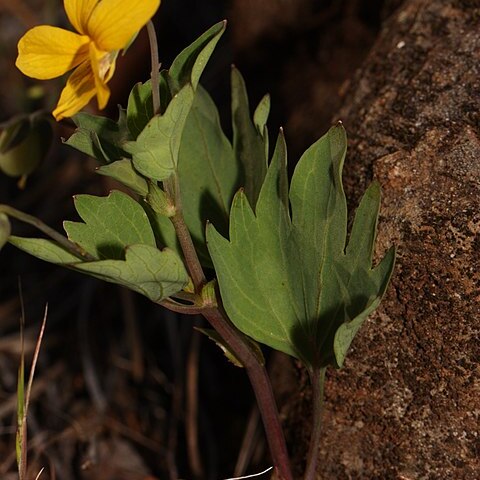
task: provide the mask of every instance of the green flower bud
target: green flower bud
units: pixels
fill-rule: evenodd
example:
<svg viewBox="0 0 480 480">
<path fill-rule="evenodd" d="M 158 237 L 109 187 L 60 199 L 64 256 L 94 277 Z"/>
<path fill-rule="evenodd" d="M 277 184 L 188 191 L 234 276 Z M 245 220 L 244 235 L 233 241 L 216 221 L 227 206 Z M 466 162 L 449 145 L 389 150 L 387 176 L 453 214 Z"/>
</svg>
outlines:
<svg viewBox="0 0 480 480">
<path fill-rule="evenodd" d="M 164 216 L 171 217 L 175 215 L 175 207 L 168 198 L 165 192 L 157 185 L 153 183 L 149 183 L 149 192 L 146 198 L 147 203 L 151 206 L 154 211 Z"/>
<path fill-rule="evenodd" d="M 50 147 L 53 136 L 52 128 L 50 123 L 44 116 L 33 116 L 22 118 L 5 127 L 0 134 L 0 170 L 10 177 L 19 177 L 31 174 L 39 165 L 45 157 Z"/>
</svg>

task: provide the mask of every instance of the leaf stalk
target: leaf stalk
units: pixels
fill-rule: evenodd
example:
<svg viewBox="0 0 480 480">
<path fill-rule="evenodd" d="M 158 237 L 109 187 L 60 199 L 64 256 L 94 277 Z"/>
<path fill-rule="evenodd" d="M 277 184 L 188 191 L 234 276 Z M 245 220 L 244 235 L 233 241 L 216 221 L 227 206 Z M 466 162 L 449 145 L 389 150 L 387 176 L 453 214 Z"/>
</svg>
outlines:
<svg viewBox="0 0 480 480">
<path fill-rule="evenodd" d="M 316 476 L 316 469 L 322 430 L 322 424 L 321 419 L 323 411 L 324 397 L 324 390 L 326 367 L 314 369 L 310 373 L 310 378 L 312 386 L 313 406 L 313 425 L 307 457 L 307 463 L 304 476 L 304 480 L 315 480 Z"/>
<path fill-rule="evenodd" d="M 203 315 L 221 336 L 244 366 L 253 389 L 262 418 L 272 458 L 277 474 L 277 478 L 281 480 L 293 480 L 288 453 L 276 403 L 268 374 L 265 367 L 260 361 L 247 343 L 243 340 L 242 335 L 230 322 L 222 307 L 203 310 Z"/>
<path fill-rule="evenodd" d="M 158 49 L 158 43 L 154 25 L 151 19 L 147 24 L 147 30 L 149 39 L 151 56 L 151 64 L 152 68 L 151 73 L 152 93 L 153 111 L 155 115 L 160 114 L 160 105 L 159 82 L 159 73 L 160 67 Z"/>
<path fill-rule="evenodd" d="M 28 214 L 27 214 L 7 205 L 0 205 L 0 213 L 4 213 L 8 216 L 16 219 L 20 221 L 31 225 L 41 231 L 68 251 L 83 261 L 96 261 L 97 259 L 91 255 L 78 245 L 56 231 L 37 218 Z"/>
</svg>

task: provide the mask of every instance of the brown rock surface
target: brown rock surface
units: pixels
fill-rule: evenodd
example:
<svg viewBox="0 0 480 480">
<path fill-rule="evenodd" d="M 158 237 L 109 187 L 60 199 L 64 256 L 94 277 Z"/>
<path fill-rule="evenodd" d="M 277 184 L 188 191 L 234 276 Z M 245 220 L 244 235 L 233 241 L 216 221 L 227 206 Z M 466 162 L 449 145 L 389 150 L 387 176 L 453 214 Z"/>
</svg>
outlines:
<svg viewBox="0 0 480 480">
<path fill-rule="evenodd" d="M 404 480 L 439 479 L 472 480 L 480 478 L 480 374 L 480 137 L 480 3 L 475 1 L 445 0 L 408 0 L 385 24 L 366 61 L 353 80 L 338 117 L 344 121 L 350 140 L 350 150 L 344 173 L 348 194 L 354 205 L 373 176 L 382 184 L 383 197 L 377 249 L 380 256 L 391 243 L 398 246 L 398 260 L 391 287 L 379 312 L 368 320 L 353 345 L 343 370 L 329 373 L 326 390 L 325 431 L 320 453 L 318 479 L 393 479 Z M 285 411 L 298 474 L 302 469 L 310 422 L 309 403 L 301 398 L 290 402 Z M 302 398 L 309 398 L 309 388 L 305 385 Z"/>
</svg>

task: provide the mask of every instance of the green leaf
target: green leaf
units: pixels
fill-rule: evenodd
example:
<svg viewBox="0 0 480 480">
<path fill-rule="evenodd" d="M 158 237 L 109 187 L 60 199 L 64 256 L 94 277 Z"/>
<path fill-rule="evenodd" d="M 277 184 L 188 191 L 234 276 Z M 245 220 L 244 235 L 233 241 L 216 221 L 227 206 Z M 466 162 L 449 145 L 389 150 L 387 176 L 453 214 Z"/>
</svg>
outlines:
<svg viewBox="0 0 480 480">
<path fill-rule="evenodd" d="M 55 242 L 47 239 L 25 238 L 13 236 L 9 238 L 10 243 L 38 258 L 73 269 L 110 282 L 120 284 L 140 293 L 157 302 L 181 290 L 188 282 L 188 276 L 180 256 L 170 248 L 161 251 L 157 248 L 155 235 L 146 212 L 142 206 L 126 194 L 114 190 L 108 197 L 97 197 L 89 195 L 80 195 L 75 198 L 75 205 L 80 216 L 85 223 L 75 222 L 64 222 L 69 239 L 100 260 L 84 262 Z"/>
<path fill-rule="evenodd" d="M 101 163 L 108 163 L 109 159 L 107 155 L 102 148 L 97 133 L 83 128 L 77 128 L 75 132 L 64 143 L 89 156 L 96 159 Z"/>
<path fill-rule="evenodd" d="M 265 123 L 268 116 L 269 106 L 268 100 L 263 100 L 256 111 L 256 126 L 252 121 L 250 113 L 249 104 L 245 83 L 241 74 L 236 68 L 232 68 L 231 80 L 232 98 L 232 110 L 233 144 L 237 160 L 243 168 L 243 177 L 240 182 L 245 188 L 245 193 L 251 205 L 255 207 L 262 184 L 266 174 L 268 154 L 268 135 L 263 136 L 266 130 L 261 126 L 265 127 Z"/>
<path fill-rule="evenodd" d="M 3 213 L 0 213 L 0 251 L 7 242 L 8 241 L 11 234 L 11 227 L 9 219 L 7 215 Z"/>
<path fill-rule="evenodd" d="M 140 195 L 145 197 L 148 193 L 148 184 L 145 178 L 140 175 L 133 167 L 131 159 L 123 158 L 125 159 L 118 160 L 106 165 L 103 165 L 96 170 L 98 174 L 111 177 L 118 181 Z"/>
<path fill-rule="evenodd" d="M 112 191 L 108 197 L 99 197 L 88 195 L 79 195 L 75 197 L 75 206 L 81 218 L 85 223 L 66 221 L 64 227 L 70 240 L 78 244 L 96 258 L 123 259 L 125 247 L 136 244 L 143 244 L 155 247 L 155 238 L 147 216 L 143 208 L 134 200 L 124 193 L 117 191 Z"/>
<path fill-rule="evenodd" d="M 173 62 L 169 70 L 169 82 L 172 93 L 176 93 L 181 90 L 184 86 L 190 83 L 194 89 L 196 89 L 201 75 L 207 63 L 226 27 L 226 22 L 222 21 L 214 25 L 180 53 Z"/>
<path fill-rule="evenodd" d="M 264 144 L 265 158 L 268 159 L 269 153 L 269 138 L 268 133 L 267 122 L 270 110 L 270 96 L 267 94 L 262 98 L 254 112 L 253 120 L 258 133 L 261 135 Z"/>
<path fill-rule="evenodd" d="M 123 285 L 145 296 L 155 302 L 159 302 L 165 298 L 178 292 L 184 288 L 188 282 L 188 275 L 182 262 L 176 253 L 169 249 L 165 249 L 161 251 L 154 247 L 147 245 L 132 245 L 126 248 L 125 260 L 107 260 L 96 262 L 89 262 L 76 265 L 75 269 L 103 280 Z"/>
<path fill-rule="evenodd" d="M 105 117 L 97 116 L 82 112 L 77 114 L 72 118 L 77 126 L 77 131 L 64 143 L 96 159 L 102 163 L 108 163 L 122 158 L 128 156 L 122 147 L 124 142 L 129 140 L 130 136 L 126 126 L 126 117 L 124 111 L 120 109 L 119 120 L 115 122 Z"/>
<path fill-rule="evenodd" d="M 152 88 L 151 79 L 144 83 L 139 83 L 134 86 L 129 96 L 127 108 L 127 125 L 132 136 L 135 140 L 154 115 L 153 109 Z M 160 92 L 160 111 L 164 113 L 171 99 L 171 96 L 166 78 L 167 72 L 162 70 L 159 80 L 160 80 L 159 88 Z"/>
<path fill-rule="evenodd" d="M 151 79 L 146 82 L 144 83 L 137 83 L 133 88 L 128 98 L 127 111 L 127 125 L 132 135 L 135 140 L 154 115 L 153 107 Z"/>
<path fill-rule="evenodd" d="M 378 266 L 372 269 L 372 257 L 380 199 L 379 185 L 374 183 L 366 192 L 357 211 L 349 242 L 346 247 L 347 229 L 347 212 L 341 177 L 346 148 L 346 137 L 342 125 L 333 128 L 303 155 L 294 172 L 289 193 L 291 216 L 287 198 L 286 151 L 282 134 L 279 138 L 254 213 L 244 193 L 240 192 L 235 196 L 230 216 L 230 240 L 225 239 L 210 224 L 207 228 L 208 247 L 217 273 L 222 299 L 226 310 L 233 323 L 242 331 L 256 340 L 300 359 L 310 368 L 321 368 L 330 364 L 341 368 L 353 337 L 365 319 L 378 305 L 386 289 L 394 264 L 394 249 L 390 250 Z"/>
<path fill-rule="evenodd" d="M 205 243 L 205 225 L 207 220 L 212 221 L 222 233 L 226 233 L 228 229 L 228 214 L 231 202 L 236 189 L 239 175 L 239 169 L 230 143 L 221 128 L 218 111 L 211 97 L 200 85 L 196 92 L 195 99 L 184 129 L 180 149 L 178 170 L 184 215 L 185 219 L 193 238 L 202 262 L 206 266 L 211 266 L 211 261 Z"/>
<path fill-rule="evenodd" d="M 343 279 L 343 283 L 346 287 L 352 300 L 352 305 L 344 313 L 351 321 L 342 324 L 336 332 L 334 339 L 334 352 L 337 363 L 341 368 L 351 342 L 364 321 L 377 307 L 381 300 L 377 293 L 382 290 L 385 278 L 389 279 L 395 259 L 395 249 L 391 248 L 376 268 L 372 272 L 371 264 L 375 243 L 375 236 L 379 211 L 381 193 L 379 184 L 375 180 L 365 192 L 356 213 L 348 245 L 345 254 L 345 261 L 349 266 L 349 277 Z"/>
<path fill-rule="evenodd" d="M 159 250 L 155 247 L 149 245 L 137 244 L 126 247 L 124 260 L 113 259 L 88 262 L 82 262 L 51 240 L 32 238 L 11 237 L 10 242 L 22 250 L 43 260 L 69 268 L 109 282 L 122 285 L 145 296 L 154 302 L 159 302 L 183 289 L 188 284 L 188 275 L 182 262 L 176 253 L 169 249 Z"/>
<path fill-rule="evenodd" d="M 79 258 L 67 251 L 54 241 L 41 238 L 27 238 L 15 236 L 12 235 L 9 240 L 9 243 L 31 255 L 47 262 L 60 265 L 65 264 L 75 264 L 79 262 Z"/>
<path fill-rule="evenodd" d="M 262 98 L 254 112 L 253 120 L 258 132 L 264 137 L 264 132 L 270 111 L 270 96 L 267 94 Z"/>
<path fill-rule="evenodd" d="M 148 178 L 160 181 L 167 179 L 175 171 L 178 161 L 178 156 L 183 129 L 193 101 L 194 95 L 192 87 L 188 84 L 179 91 L 172 99 L 163 115 L 154 116 L 139 135 L 136 141 L 127 142 L 123 147 L 132 155 L 134 168 Z"/>
</svg>

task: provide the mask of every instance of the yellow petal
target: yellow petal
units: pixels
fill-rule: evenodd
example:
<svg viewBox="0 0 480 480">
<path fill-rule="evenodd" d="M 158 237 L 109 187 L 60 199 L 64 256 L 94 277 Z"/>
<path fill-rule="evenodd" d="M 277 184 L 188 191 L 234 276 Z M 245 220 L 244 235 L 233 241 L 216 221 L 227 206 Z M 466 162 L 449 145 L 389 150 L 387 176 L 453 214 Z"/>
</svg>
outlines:
<svg viewBox="0 0 480 480">
<path fill-rule="evenodd" d="M 94 78 L 98 104 L 98 108 L 101 110 L 105 108 L 108 102 L 110 95 L 110 90 L 106 84 L 110 80 L 113 75 L 115 68 L 116 54 L 100 51 L 96 48 L 93 42 L 90 45 L 90 61 Z"/>
<path fill-rule="evenodd" d="M 88 33 L 99 49 L 106 51 L 120 50 L 126 46 L 130 40 L 152 17 L 160 5 L 160 0 L 101 0 L 93 12 L 88 23 Z"/>
<path fill-rule="evenodd" d="M 96 92 L 94 76 L 90 62 L 88 60 L 79 65 L 69 78 L 65 87 L 62 92 L 56 108 L 52 113 L 57 121 L 65 117 L 70 117 L 82 109 L 92 99 Z"/>
<path fill-rule="evenodd" d="M 87 27 L 88 21 L 93 11 L 99 0 L 64 0 L 64 7 L 69 20 L 75 29 L 79 32 L 83 34 L 87 34 Z"/>
<path fill-rule="evenodd" d="M 47 26 L 37 26 L 28 31 L 20 40 L 18 44 L 18 56 L 16 62 L 16 66 L 27 76 L 42 80 L 54 78 L 62 75 L 68 71 L 82 63 L 88 56 L 88 45 L 90 40 L 87 36 L 83 36 L 57 27 Z"/>
</svg>

